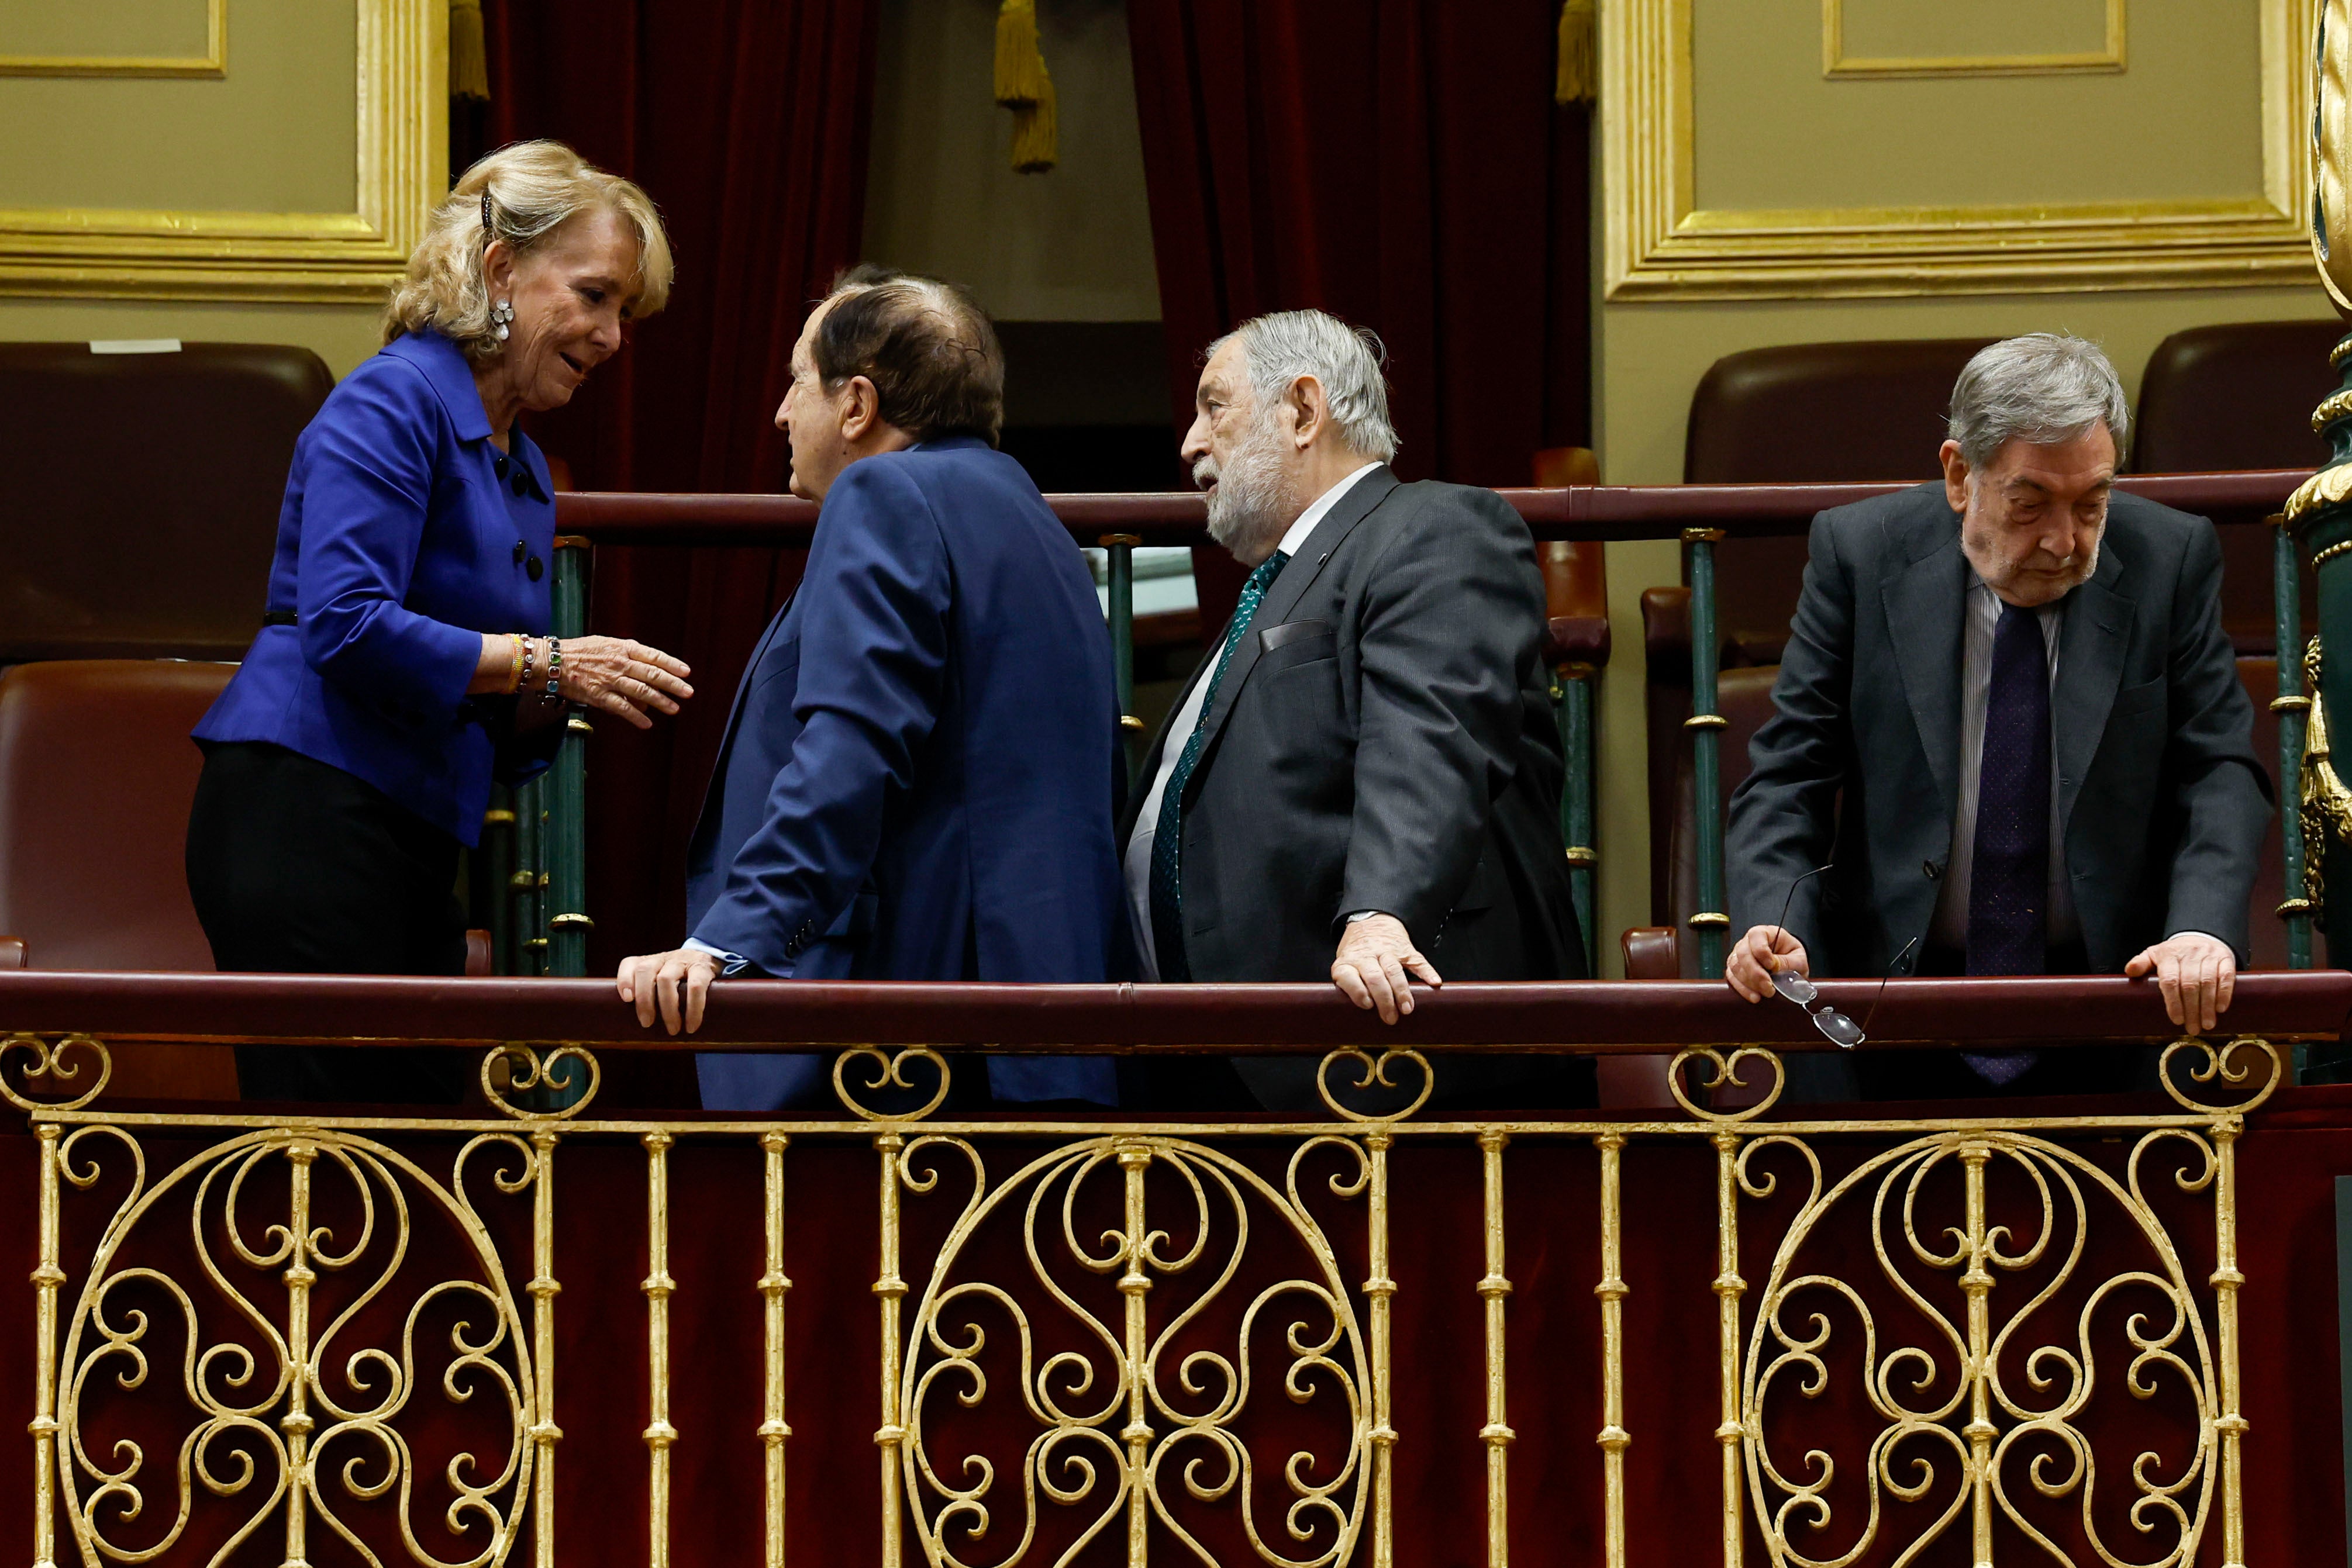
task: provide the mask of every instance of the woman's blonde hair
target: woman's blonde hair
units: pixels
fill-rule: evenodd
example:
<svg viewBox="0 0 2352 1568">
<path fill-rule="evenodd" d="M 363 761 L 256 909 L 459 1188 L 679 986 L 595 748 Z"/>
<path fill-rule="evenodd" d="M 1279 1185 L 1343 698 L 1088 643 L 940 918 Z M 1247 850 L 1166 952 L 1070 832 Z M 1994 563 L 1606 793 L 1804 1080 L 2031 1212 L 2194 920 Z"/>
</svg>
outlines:
<svg viewBox="0 0 2352 1568">
<path fill-rule="evenodd" d="M 483 256 L 491 239 L 503 240 L 518 257 L 528 255 L 573 217 L 593 210 L 614 211 L 634 229 L 638 246 L 638 294 L 631 314 L 647 316 L 664 308 L 672 280 L 674 261 L 655 204 L 635 183 L 593 167 L 563 143 L 543 140 L 508 145 L 476 162 L 432 214 L 427 234 L 408 259 L 404 277 L 388 298 L 381 326 L 386 344 L 411 331 L 434 329 L 455 341 L 474 360 L 487 360 L 499 350 L 483 271 Z"/>
</svg>

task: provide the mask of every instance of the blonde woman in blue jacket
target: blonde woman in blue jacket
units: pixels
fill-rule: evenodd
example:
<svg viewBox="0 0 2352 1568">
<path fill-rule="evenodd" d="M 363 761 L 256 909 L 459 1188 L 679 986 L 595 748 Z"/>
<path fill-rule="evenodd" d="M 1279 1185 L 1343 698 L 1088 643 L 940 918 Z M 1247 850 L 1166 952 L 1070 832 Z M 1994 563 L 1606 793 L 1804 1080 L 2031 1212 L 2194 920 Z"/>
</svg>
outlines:
<svg viewBox="0 0 2352 1568">
<path fill-rule="evenodd" d="M 516 423 L 520 413 L 558 408 L 624 343 L 623 323 L 663 306 L 672 276 L 667 240 L 645 193 L 551 141 L 505 148 L 473 167 L 438 210 L 385 309 L 383 350 L 341 382 L 295 447 L 261 629 L 236 677 L 194 732 L 206 758 L 192 812 L 186 855 L 191 896 L 221 971 L 455 974 L 463 972 L 464 934 L 453 894 L 460 849 L 476 843 L 494 777 L 514 782 L 545 768 L 560 737 L 562 703 L 585 703 L 645 727 L 692 694 L 684 663 L 625 639 L 549 637 L 554 508 L 547 461 Z M 415 1051 L 241 1050 L 240 1083 L 247 1099 L 429 1103 L 459 1097 L 463 1066 Z"/>
</svg>

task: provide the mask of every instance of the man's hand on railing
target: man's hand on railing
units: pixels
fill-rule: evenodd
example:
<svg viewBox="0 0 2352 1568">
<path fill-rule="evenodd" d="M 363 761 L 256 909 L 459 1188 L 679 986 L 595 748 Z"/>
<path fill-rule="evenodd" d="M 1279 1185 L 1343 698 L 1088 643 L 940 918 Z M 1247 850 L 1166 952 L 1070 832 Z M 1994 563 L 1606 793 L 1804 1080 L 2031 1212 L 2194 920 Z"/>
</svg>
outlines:
<svg viewBox="0 0 2352 1568">
<path fill-rule="evenodd" d="M 1749 1003 L 1759 1003 L 1774 994 L 1773 974 L 1785 971 L 1810 976 L 1809 958 L 1802 945 L 1782 928 L 1769 925 L 1752 927 L 1733 948 L 1726 966 L 1726 980 L 1733 990 Z"/>
<path fill-rule="evenodd" d="M 651 1028 L 657 1012 L 669 1035 L 697 1032 L 702 1020 L 710 985 L 719 973 L 718 958 L 698 949 L 683 948 L 665 953 L 624 958 L 616 976 L 620 1000 L 634 1004 L 639 1024 Z"/>
<path fill-rule="evenodd" d="M 2200 1032 L 2213 1030 L 2232 999 L 2236 977 L 2235 955 L 2227 943 L 2202 932 L 2182 932 L 2146 949 L 2127 962 L 2125 976 L 2136 979 L 2155 973 L 2172 1024 Z"/>
<path fill-rule="evenodd" d="M 1413 944 L 1404 925 L 1391 915 L 1375 914 L 1347 924 L 1330 973 L 1335 985 L 1360 1009 L 1377 1009 L 1383 1023 L 1391 1024 L 1414 1009 L 1407 977 L 1418 978 L 1433 988 L 1443 985 L 1442 977 Z"/>
<path fill-rule="evenodd" d="M 689 665 L 669 654 L 628 639 L 591 636 L 562 640 L 559 675 L 560 693 L 564 699 L 614 714 L 641 729 L 653 726 L 647 709 L 672 716 L 678 712 L 678 703 L 693 696 Z"/>
</svg>

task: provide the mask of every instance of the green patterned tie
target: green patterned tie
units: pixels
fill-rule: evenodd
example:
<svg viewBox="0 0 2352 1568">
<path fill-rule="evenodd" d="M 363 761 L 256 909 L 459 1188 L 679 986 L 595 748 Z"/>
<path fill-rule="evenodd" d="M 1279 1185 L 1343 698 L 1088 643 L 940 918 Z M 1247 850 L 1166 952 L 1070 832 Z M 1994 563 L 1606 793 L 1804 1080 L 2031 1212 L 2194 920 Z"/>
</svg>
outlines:
<svg viewBox="0 0 2352 1568">
<path fill-rule="evenodd" d="M 1250 573 L 1238 601 L 1215 668 L 1209 678 L 1197 721 L 1168 779 L 1160 805 L 1150 871 L 1150 904 L 1158 973 L 1163 982 L 1183 982 L 1192 978 L 1182 938 L 1180 863 L 1183 792 L 1206 742 L 1207 724 L 1222 678 L 1236 646 L 1249 627 L 1266 591 L 1290 558 L 1279 549 Z"/>
</svg>

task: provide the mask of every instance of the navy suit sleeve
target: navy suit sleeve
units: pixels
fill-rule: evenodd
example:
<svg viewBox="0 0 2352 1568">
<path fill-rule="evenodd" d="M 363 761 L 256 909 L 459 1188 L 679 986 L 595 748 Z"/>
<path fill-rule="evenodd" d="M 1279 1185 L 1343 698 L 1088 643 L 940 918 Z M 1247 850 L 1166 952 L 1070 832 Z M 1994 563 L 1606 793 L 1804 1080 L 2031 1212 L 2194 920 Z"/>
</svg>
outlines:
<svg viewBox="0 0 2352 1568">
<path fill-rule="evenodd" d="M 735 855 L 723 891 L 692 933 L 701 942 L 743 956 L 766 973 L 789 973 L 801 947 L 828 928 L 855 898 L 877 852 L 887 804 L 912 782 L 916 754 L 937 721 L 944 689 L 952 585 L 940 527 L 918 486 L 891 465 L 870 461 L 850 466 L 829 495 L 799 593 L 804 606 L 794 712 L 803 728 L 768 795 L 762 823 Z"/>
<path fill-rule="evenodd" d="M 1851 695 L 1856 594 L 1851 569 L 1841 557 L 1831 513 L 1814 519 L 1801 596 L 1772 694 L 1775 714 L 1756 733 L 1750 744 L 1750 770 L 1736 790 L 1730 805 L 1726 845 L 1731 940 L 1737 941 L 1751 925 L 1779 921 L 1786 908 L 1788 931 L 1806 946 L 1816 975 L 1823 973 L 1822 877 L 1796 880 L 1830 861 L 1833 851 L 1836 802 L 1852 751 Z"/>
<path fill-rule="evenodd" d="M 2249 960 L 2248 906 L 2272 808 L 2271 782 L 2252 747 L 2252 706 L 2237 674 L 2234 651 L 2220 622 L 2219 602 L 2222 561 L 2216 532 L 2210 522 L 2198 519 L 2176 584 L 2168 658 L 2168 701 L 2174 718 L 2168 760 L 2182 831 L 2171 864 L 2165 935 L 2200 931 L 2227 941 L 2242 964 Z"/>
<path fill-rule="evenodd" d="M 440 717 L 453 716 L 480 661 L 480 634 L 415 613 L 404 606 L 423 540 L 435 476 L 438 405 L 427 382 L 410 366 L 380 357 L 347 380 L 312 427 L 306 454 L 297 609 L 303 656 L 312 671 L 353 691 L 396 698 Z"/>
</svg>

